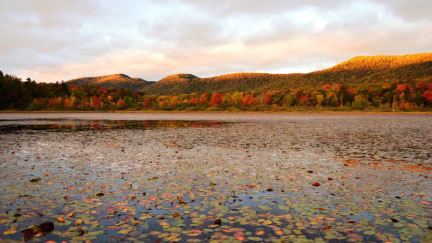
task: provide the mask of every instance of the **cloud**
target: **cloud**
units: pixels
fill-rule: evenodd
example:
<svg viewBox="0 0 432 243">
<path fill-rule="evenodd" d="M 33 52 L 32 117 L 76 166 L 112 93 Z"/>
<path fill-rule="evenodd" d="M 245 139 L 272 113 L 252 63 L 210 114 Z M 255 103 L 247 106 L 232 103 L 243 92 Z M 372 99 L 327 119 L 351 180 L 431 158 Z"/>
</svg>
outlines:
<svg viewBox="0 0 432 243">
<path fill-rule="evenodd" d="M 187 0 L 183 2 L 196 7 L 200 10 L 221 15 L 246 15 L 250 14 L 257 15 L 268 15 L 284 13 L 284 12 L 312 6 L 325 9 L 330 9 L 335 6 L 343 4 L 345 0 L 314 0 L 292 1 L 270 0 L 265 1 L 259 0 L 234 0 L 221 2 L 209 0 Z"/>
<path fill-rule="evenodd" d="M 432 25 L 432 2 L 428 0 L 401 1 L 368 0 L 347 1 L 343 0 L 267 1 L 256 0 L 214 1 L 209 0 L 125 1 L 111 0 L 97 1 L 83 0 L 65 1 L 47 0 L 33 1 L 16 0 L 0 2 L 0 32 L 4 33 L 0 39 L 0 69 L 5 72 L 15 74 L 24 78 L 28 76 L 40 81 L 66 80 L 82 76 L 92 76 L 116 73 L 124 73 L 149 80 L 158 80 L 167 75 L 179 72 L 190 72 L 203 77 L 233 72 L 272 72 L 276 73 L 305 72 L 328 67 L 346 59 L 358 55 L 397 54 L 430 52 Z"/>
<path fill-rule="evenodd" d="M 387 8 L 391 13 L 405 20 L 410 21 L 417 21 L 419 20 L 431 22 L 432 1 L 428 0 L 412 0 L 408 1 L 404 0 L 390 0 L 392 1 L 384 0 L 374 0 L 378 3 L 381 4 Z"/>
</svg>

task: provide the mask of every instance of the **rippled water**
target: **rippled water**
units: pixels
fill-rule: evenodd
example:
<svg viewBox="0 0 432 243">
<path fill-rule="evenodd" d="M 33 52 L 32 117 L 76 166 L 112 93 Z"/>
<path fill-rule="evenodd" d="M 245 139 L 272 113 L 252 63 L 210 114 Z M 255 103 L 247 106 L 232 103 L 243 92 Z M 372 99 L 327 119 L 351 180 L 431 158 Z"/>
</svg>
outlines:
<svg viewBox="0 0 432 243">
<path fill-rule="evenodd" d="M 406 241 L 432 242 L 432 183 L 431 179 L 432 157 L 432 115 L 328 114 L 159 114 L 104 114 L 0 114 L 0 239 L 30 240 L 157 241 L 280 241 L 310 240 L 315 241 Z M 42 233 L 35 225 L 52 221 L 55 229 Z M 33 226 L 32 231 L 21 231 Z"/>
</svg>

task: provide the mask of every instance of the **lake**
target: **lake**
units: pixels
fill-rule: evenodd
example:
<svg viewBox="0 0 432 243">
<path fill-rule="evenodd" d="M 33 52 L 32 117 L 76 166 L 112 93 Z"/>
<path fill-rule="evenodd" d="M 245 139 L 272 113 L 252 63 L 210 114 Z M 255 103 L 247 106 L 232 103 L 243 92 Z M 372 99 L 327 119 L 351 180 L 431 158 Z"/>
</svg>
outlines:
<svg viewBox="0 0 432 243">
<path fill-rule="evenodd" d="M 11 241 L 31 240 L 36 241 L 138 241 L 153 242 L 250 241 L 264 242 L 287 241 L 338 242 L 389 241 L 432 242 L 432 114 L 347 114 L 175 113 L 0 113 L 0 239 Z"/>
</svg>

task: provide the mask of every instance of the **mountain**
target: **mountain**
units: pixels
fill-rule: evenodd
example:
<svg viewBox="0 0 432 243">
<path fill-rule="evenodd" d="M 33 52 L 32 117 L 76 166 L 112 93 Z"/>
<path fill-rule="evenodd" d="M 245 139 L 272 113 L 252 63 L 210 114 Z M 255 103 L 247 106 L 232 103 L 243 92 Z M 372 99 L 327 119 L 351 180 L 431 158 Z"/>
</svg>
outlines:
<svg viewBox="0 0 432 243">
<path fill-rule="evenodd" d="M 375 83 L 383 83 L 391 81 L 400 81 L 404 82 L 425 79 L 432 79 L 432 53 L 423 53 L 421 54 L 385 56 L 361 56 L 353 58 L 327 69 L 304 74 L 279 74 L 257 73 L 237 73 L 205 78 L 199 78 L 190 74 L 178 74 L 169 76 L 159 81 L 140 90 L 148 94 L 170 94 L 216 92 L 255 91 L 278 90 L 285 90 L 298 87 L 320 87 L 324 84 L 336 84 L 357 85 Z"/>
<path fill-rule="evenodd" d="M 75 85 L 81 86 L 86 85 L 95 85 L 100 86 L 106 88 L 128 88 L 134 91 L 140 90 L 154 83 L 155 82 L 148 81 L 138 78 L 132 78 L 124 74 L 115 74 L 111 75 L 96 77 L 86 77 L 70 80 L 65 83 Z"/>
<path fill-rule="evenodd" d="M 317 71 L 303 74 L 302 73 L 286 74 L 252 73 L 236 73 L 204 78 L 200 78 L 194 75 L 181 73 L 168 76 L 157 82 L 152 82 L 137 78 L 132 78 L 123 74 L 118 74 L 99 77 L 89 77 L 76 79 L 68 81 L 67 84 L 82 85 L 99 85 L 106 88 L 113 87 L 129 88 L 134 91 L 140 91 L 146 94 L 179 94 L 213 92 L 257 91 L 278 90 L 287 90 L 293 88 L 315 88 L 320 87 L 325 84 L 336 84 L 357 85 L 377 83 L 395 82 L 399 81 L 404 82 L 420 80 L 432 80 L 432 53 L 423 53 L 419 54 L 384 56 L 363 56 L 355 57 L 327 69 Z"/>
</svg>

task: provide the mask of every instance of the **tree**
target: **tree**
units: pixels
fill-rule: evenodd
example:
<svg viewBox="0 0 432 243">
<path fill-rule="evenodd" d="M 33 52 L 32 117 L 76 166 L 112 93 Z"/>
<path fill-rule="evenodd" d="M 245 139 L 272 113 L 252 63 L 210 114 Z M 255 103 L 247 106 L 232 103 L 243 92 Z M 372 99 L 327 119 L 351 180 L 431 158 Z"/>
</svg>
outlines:
<svg viewBox="0 0 432 243">
<path fill-rule="evenodd" d="M 369 103 L 367 99 L 363 96 L 359 95 L 360 96 L 356 96 L 353 103 L 352 107 L 356 109 L 363 110 L 368 107 Z"/>
<path fill-rule="evenodd" d="M 143 103 L 143 107 L 145 108 L 149 108 L 151 104 L 151 102 L 150 98 L 145 98 Z"/>
<path fill-rule="evenodd" d="M 425 91 L 423 94 L 423 96 L 426 100 L 427 102 L 432 103 L 432 91 Z"/>
<path fill-rule="evenodd" d="M 232 100 L 232 104 L 236 106 L 238 106 L 242 103 L 243 97 L 243 93 L 241 92 L 234 92 L 231 96 Z"/>
<path fill-rule="evenodd" d="M 307 95 L 304 94 L 300 96 L 299 101 L 299 105 L 309 105 L 309 99 Z"/>
<path fill-rule="evenodd" d="M 400 92 L 401 93 L 405 92 L 407 89 L 407 85 L 403 84 L 399 84 L 399 86 L 398 84 L 396 90 Z"/>
<path fill-rule="evenodd" d="M 255 104 L 256 100 L 253 96 L 254 95 L 249 94 L 247 95 L 245 95 L 242 100 L 242 105 L 246 106 L 250 106 L 254 104 Z"/>
<path fill-rule="evenodd" d="M 322 106 L 324 102 L 324 96 L 321 94 L 317 95 L 316 96 L 317 104 L 320 106 Z"/>
<path fill-rule="evenodd" d="M 205 104 L 209 101 L 208 100 L 207 93 L 203 93 L 203 95 L 202 93 L 199 99 L 199 102 Z"/>
<path fill-rule="evenodd" d="M 190 103 L 196 104 L 200 103 L 198 99 L 195 97 L 191 97 L 189 100 Z"/>
<path fill-rule="evenodd" d="M 294 96 L 291 94 L 286 94 L 284 98 L 283 99 L 283 105 L 288 106 L 290 107 L 294 105 L 295 101 Z"/>
<path fill-rule="evenodd" d="M 126 108 L 126 103 L 124 99 L 121 98 L 117 100 L 116 104 L 117 108 L 122 109 Z"/>
<path fill-rule="evenodd" d="M 234 105 L 233 99 L 231 94 L 225 94 L 223 98 L 222 102 L 225 106 Z"/>
<path fill-rule="evenodd" d="M 268 105 L 272 104 L 273 99 L 272 95 L 273 97 L 272 93 L 268 92 L 267 91 L 264 95 L 263 104 Z"/>
<path fill-rule="evenodd" d="M 223 97 L 224 96 L 219 93 L 213 93 L 213 94 L 209 103 L 210 106 L 219 105 L 223 104 L 222 103 Z"/>
<path fill-rule="evenodd" d="M 95 109 L 100 109 L 102 105 L 102 103 L 101 99 L 97 96 L 92 96 L 91 103 L 91 107 Z"/>
<path fill-rule="evenodd" d="M 326 97 L 326 105 L 329 106 L 337 106 L 338 104 L 336 96 L 333 92 L 329 92 Z"/>
</svg>

